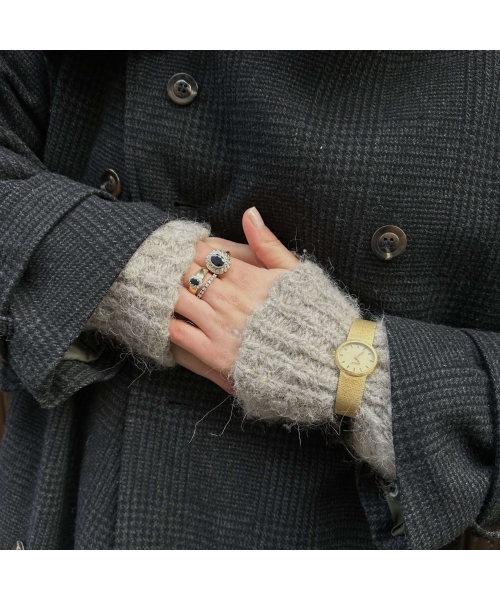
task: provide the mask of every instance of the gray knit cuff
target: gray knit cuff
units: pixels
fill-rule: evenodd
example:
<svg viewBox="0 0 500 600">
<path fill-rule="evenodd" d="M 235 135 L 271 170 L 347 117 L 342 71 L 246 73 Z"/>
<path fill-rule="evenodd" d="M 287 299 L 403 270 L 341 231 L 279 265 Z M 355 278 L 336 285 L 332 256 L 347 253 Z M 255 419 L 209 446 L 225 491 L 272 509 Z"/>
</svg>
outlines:
<svg viewBox="0 0 500 600">
<path fill-rule="evenodd" d="M 309 261 L 303 261 L 293 270 L 284 274 L 276 280 L 266 301 L 259 305 L 248 319 L 243 333 L 238 357 L 232 375 L 238 400 L 248 416 L 267 420 L 294 423 L 304 426 L 317 426 L 335 422 L 334 402 L 338 379 L 338 372 L 333 362 L 332 351 L 346 339 L 353 319 L 361 315 L 355 300 L 343 292 L 331 281 L 320 267 Z"/>
<path fill-rule="evenodd" d="M 358 303 L 338 287 L 318 265 L 305 260 L 297 267 L 278 278 L 271 289 L 268 299 L 258 306 L 248 319 L 241 338 L 241 344 L 237 360 L 232 372 L 237 399 L 247 416 L 272 422 L 280 422 L 309 427 L 332 426 L 338 429 L 339 419 L 334 412 L 335 395 L 338 382 L 338 373 L 332 354 L 337 346 L 346 339 L 353 320 L 361 315 Z M 390 402 L 389 354 L 384 324 L 377 327 L 374 345 L 379 353 L 380 364 L 376 372 L 368 378 L 361 410 L 349 438 L 351 444 L 362 458 L 366 460 L 384 477 L 393 478 L 393 455 Z"/>
<path fill-rule="evenodd" d="M 209 228 L 198 223 L 187 221 L 171 221 L 153 232 L 143 243 L 132 257 L 113 284 L 91 317 L 84 329 L 98 331 L 106 337 L 114 339 L 126 347 L 136 356 L 146 361 L 151 360 L 156 366 L 169 367 L 175 364 L 169 348 L 169 329 L 168 324 L 173 314 L 178 297 L 183 274 L 194 260 L 196 244 L 210 234 Z"/>
</svg>

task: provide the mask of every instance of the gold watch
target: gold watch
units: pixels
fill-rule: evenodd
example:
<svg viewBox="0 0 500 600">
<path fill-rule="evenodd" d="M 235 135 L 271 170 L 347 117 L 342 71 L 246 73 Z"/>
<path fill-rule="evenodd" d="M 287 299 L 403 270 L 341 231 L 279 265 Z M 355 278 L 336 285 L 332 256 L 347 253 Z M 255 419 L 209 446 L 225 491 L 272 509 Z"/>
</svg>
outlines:
<svg viewBox="0 0 500 600">
<path fill-rule="evenodd" d="M 367 376 L 374 372 L 378 363 L 378 355 L 373 345 L 376 323 L 358 318 L 353 321 L 346 341 L 337 348 L 334 354 L 335 363 L 340 371 L 335 404 L 335 413 L 342 416 L 355 417 L 361 403 Z"/>
</svg>

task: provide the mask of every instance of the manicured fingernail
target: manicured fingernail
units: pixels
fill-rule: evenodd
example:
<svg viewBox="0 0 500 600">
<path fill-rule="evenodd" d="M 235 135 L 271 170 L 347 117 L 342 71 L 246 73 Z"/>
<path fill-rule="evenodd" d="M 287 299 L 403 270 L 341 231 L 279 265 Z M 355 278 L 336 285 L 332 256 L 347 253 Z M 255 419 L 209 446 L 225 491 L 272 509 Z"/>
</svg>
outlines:
<svg viewBox="0 0 500 600">
<path fill-rule="evenodd" d="M 257 207 L 251 207 L 253 208 L 249 209 L 248 214 L 252 222 L 256 228 L 261 228 L 265 226 L 264 222 L 259 212 L 256 208 Z"/>
</svg>

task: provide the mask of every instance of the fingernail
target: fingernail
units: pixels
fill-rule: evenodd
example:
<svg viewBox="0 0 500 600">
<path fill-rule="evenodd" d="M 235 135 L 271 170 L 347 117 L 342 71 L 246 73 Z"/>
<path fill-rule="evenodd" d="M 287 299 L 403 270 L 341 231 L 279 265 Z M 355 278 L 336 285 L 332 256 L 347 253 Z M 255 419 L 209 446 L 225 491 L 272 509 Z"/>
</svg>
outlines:
<svg viewBox="0 0 500 600">
<path fill-rule="evenodd" d="M 261 228 L 265 226 L 264 222 L 259 212 L 256 207 L 253 207 L 249 209 L 248 214 L 252 222 L 256 228 Z"/>
</svg>

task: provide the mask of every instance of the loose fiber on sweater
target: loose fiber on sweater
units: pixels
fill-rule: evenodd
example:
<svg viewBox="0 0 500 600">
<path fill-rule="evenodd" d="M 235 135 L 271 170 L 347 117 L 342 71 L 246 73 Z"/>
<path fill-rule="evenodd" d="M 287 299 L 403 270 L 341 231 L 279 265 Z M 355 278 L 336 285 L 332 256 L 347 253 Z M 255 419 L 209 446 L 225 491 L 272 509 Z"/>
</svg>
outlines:
<svg viewBox="0 0 500 600">
<path fill-rule="evenodd" d="M 334 412 L 335 395 L 338 383 L 338 370 L 334 363 L 333 352 L 347 337 L 352 321 L 361 315 L 356 300 L 342 291 L 319 266 L 306 259 L 295 269 L 281 276 L 275 283 L 267 300 L 259 306 L 249 318 L 243 332 L 238 358 L 232 373 L 238 401 L 248 417 L 295 424 L 301 427 L 339 426 L 339 419 Z M 394 455 L 391 420 L 389 358 L 387 339 L 383 322 L 379 322 L 374 344 L 379 354 L 379 367 L 367 380 L 362 407 L 354 425 L 350 443 L 358 454 L 387 479 L 395 478 Z"/>
<path fill-rule="evenodd" d="M 317 264 L 304 259 L 297 268 L 281 276 L 272 287 L 269 298 L 254 311 L 241 334 L 241 345 L 237 361 L 232 372 L 238 401 L 247 417 L 306 427 L 321 427 L 339 429 L 339 420 L 334 411 L 335 394 L 338 382 L 338 370 L 334 363 L 333 352 L 347 337 L 352 321 L 361 315 L 357 301 L 339 288 Z M 176 364 L 169 349 L 168 321 L 172 318 L 183 274 L 192 262 L 197 242 L 210 234 L 207 227 L 189 221 L 173 221 L 159 228 L 141 245 L 106 295 L 86 326 L 125 345 L 139 361 L 152 361 L 161 368 Z M 356 453 L 387 479 L 395 478 L 394 455 L 392 440 L 388 344 L 384 325 L 380 322 L 374 342 L 379 354 L 380 366 L 367 380 L 364 400 L 348 441 Z"/>
<path fill-rule="evenodd" d="M 335 397 L 338 381 L 338 371 L 333 359 L 334 349 L 347 338 L 352 321 L 362 315 L 357 300 L 342 290 L 323 269 L 307 258 L 294 269 L 276 279 L 267 299 L 249 317 L 243 332 L 239 332 L 241 344 L 237 360 L 230 374 L 235 383 L 237 401 L 247 417 L 302 427 L 318 427 L 339 429 L 339 419 L 334 412 Z M 194 258 L 196 243 L 209 235 L 208 226 L 188 221 L 171 221 L 153 232 L 136 251 L 95 311 L 85 328 L 96 330 L 126 346 L 138 364 L 171 367 L 176 363 L 169 348 L 169 321 L 173 315 L 183 275 Z M 379 354 L 379 367 L 368 378 L 359 414 L 347 439 L 347 443 L 382 476 L 390 480 L 395 478 L 395 463 L 392 436 L 389 361 L 389 352 L 385 326 L 381 320 L 376 330 L 374 345 Z"/>
<path fill-rule="evenodd" d="M 131 350 L 134 355 L 151 360 L 156 365 L 163 367 L 173 366 L 175 363 L 169 347 L 169 332 L 168 323 L 174 312 L 174 308 L 178 298 L 182 276 L 193 260 L 197 242 L 209 235 L 209 229 L 205 226 L 194 222 L 177 220 L 169 222 L 152 233 L 134 254 L 93 314 L 85 329 L 98 331 L 105 336 L 113 338 Z"/>
</svg>

